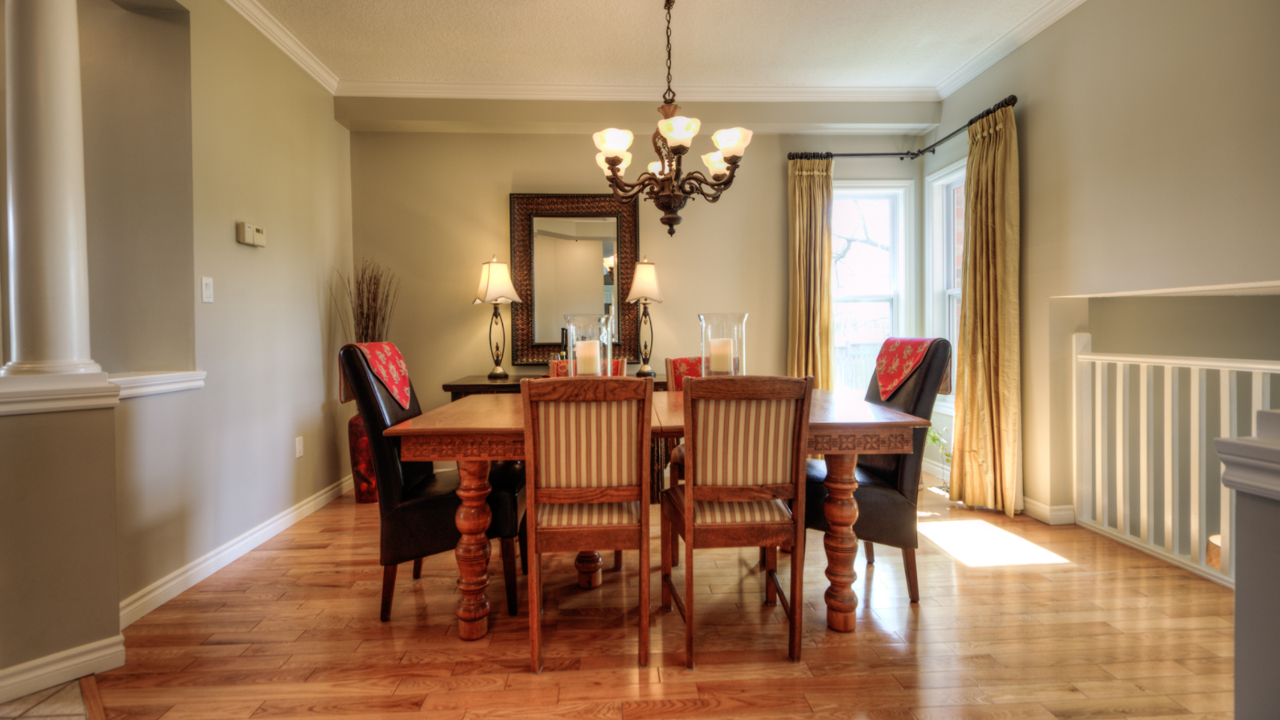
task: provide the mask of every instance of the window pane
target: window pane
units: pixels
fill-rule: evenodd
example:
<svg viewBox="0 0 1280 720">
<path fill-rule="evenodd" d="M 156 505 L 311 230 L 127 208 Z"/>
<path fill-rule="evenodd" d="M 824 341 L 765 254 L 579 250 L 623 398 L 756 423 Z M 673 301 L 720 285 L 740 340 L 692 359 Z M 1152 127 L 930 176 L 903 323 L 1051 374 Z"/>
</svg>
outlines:
<svg viewBox="0 0 1280 720">
<path fill-rule="evenodd" d="M 892 295 L 896 292 L 895 271 L 896 246 L 898 230 L 899 200 L 895 193 L 837 193 L 833 203 L 832 257 L 833 295 L 836 300 L 851 298 L 861 295 Z"/>
<path fill-rule="evenodd" d="M 948 317 L 947 338 L 952 344 L 954 349 L 957 345 L 957 341 L 960 324 L 960 316 L 961 304 L 959 295 L 950 293 L 947 297 L 948 311 Z"/>
<path fill-rule="evenodd" d="M 960 288 L 962 284 L 965 216 L 965 197 L 963 181 L 959 181 L 956 185 L 949 187 L 949 214 L 952 226 L 950 238 L 951 276 L 948 288 L 952 289 Z"/>
<path fill-rule="evenodd" d="M 867 388 L 875 368 L 875 361 L 883 341 L 890 336 L 892 329 L 893 302 L 888 301 L 869 301 L 865 302 L 834 302 L 833 335 L 835 388 L 863 391 Z"/>
</svg>

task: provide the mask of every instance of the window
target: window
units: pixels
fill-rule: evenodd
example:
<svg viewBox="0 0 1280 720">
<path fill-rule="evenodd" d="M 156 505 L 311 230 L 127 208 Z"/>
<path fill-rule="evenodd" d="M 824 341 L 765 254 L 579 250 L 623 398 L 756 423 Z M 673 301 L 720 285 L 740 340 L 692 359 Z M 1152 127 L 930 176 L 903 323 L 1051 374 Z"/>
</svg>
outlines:
<svg viewBox="0 0 1280 720">
<path fill-rule="evenodd" d="M 833 200 L 832 237 L 832 288 L 833 306 L 832 333 L 834 380 L 836 388 L 864 392 L 874 371 L 876 357 L 883 341 L 906 326 L 904 299 L 906 212 L 910 183 L 837 183 Z"/>
<path fill-rule="evenodd" d="M 926 324 L 930 335 L 947 338 L 952 343 L 952 373 L 954 378 L 957 341 L 960 319 L 965 223 L 965 161 L 960 161 L 928 177 L 927 184 L 929 196 L 926 241 L 928 264 L 926 275 Z M 941 405 L 951 401 L 950 396 L 938 398 Z"/>
</svg>

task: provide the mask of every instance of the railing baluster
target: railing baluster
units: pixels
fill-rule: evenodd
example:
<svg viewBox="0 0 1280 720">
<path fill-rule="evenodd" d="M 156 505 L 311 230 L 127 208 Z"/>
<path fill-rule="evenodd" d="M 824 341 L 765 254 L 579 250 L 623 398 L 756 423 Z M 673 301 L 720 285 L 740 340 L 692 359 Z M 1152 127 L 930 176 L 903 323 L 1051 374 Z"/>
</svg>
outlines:
<svg viewBox="0 0 1280 720">
<path fill-rule="evenodd" d="M 1190 382 L 1190 409 L 1190 471 L 1189 475 L 1190 489 L 1190 558 L 1194 564 L 1204 565 L 1207 521 L 1207 499 L 1205 477 L 1206 380 L 1207 370 L 1200 368 L 1192 368 Z"/>
<path fill-rule="evenodd" d="M 1138 476 L 1139 488 L 1139 531 L 1141 540 L 1145 543 L 1150 543 L 1152 538 L 1150 531 L 1150 520 L 1153 510 L 1154 493 L 1151 492 L 1151 485 L 1154 481 L 1151 471 L 1150 454 L 1153 443 L 1153 430 L 1151 421 L 1153 413 L 1152 373 L 1150 365 L 1142 364 L 1139 368 L 1139 472 Z"/>
<path fill-rule="evenodd" d="M 1095 481 L 1095 522 L 1105 527 L 1109 527 L 1108 495 L 1107 486 L 1107 418 L 1108 412 L 1107 389 L 1107 363 L 1098 361 L 1095 365 Z"/>
<path fill-rule="evenodd" d="M 1177 370 L 1175 366 L 1164 366 L 1163 372 L 1164 392 L 1164 465 L 1164 548 L 1170 554 L 1177 554 L 1181 537 L 1179 518 L 1181 502 L 1177 492 L 1178 478 L 1177 460 L 1179 455 L 1178 430 L 1179 412 Z"/>
<path fill-rule="evenodd" d="M 1116 407 L 1115 426 L 1115 479 L 1116 489 L 1115 504 L 1117 516 L 1116 529 L 1122 535 L 1129 535 L 1129 512 L 1128 503 L 1130 479 L 1129 466 L 1128 440 L 1130 416 L 1128 405 L 1128 366 L 1123 363 L 1116 363 L 1115 403 Z"/>
<path fill-rule="evenodd" d="M 1271 377 L 1269 373 L 1254 371 L 1252 375 L 1252 388 L 1251 423 L 1253 427 L 1252 435 L 1257 435 L 1256 418 L 1259 410 L 1270 409 L 1270 401 Z"/>
<path fill-rule="evenodd" d="M 1237 398 L 1238 389 L 1236 372 L 1224 368 L 1220 373 L 1220 436 L 1225 437 L 1238 437 L 1237 416 L 1238 411 Z M 1220 489 L 1220 508 L 1219 519 L 1220 553 L 1219 571 L 1230 575 L 1233 548 L 1231 540 L 1235 498 L 1234 491 L 1222 483 Z M 1225 466 L 1220 463 L 1220 479 Z"/>
</svg>

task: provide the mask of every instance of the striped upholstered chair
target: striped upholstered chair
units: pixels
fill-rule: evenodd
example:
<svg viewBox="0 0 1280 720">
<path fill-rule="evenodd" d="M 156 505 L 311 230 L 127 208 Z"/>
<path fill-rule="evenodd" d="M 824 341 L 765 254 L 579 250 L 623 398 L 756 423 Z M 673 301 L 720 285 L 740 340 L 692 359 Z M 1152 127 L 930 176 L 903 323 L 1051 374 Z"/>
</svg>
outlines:
<svg viewBox="0 0 1280 720">
<path fill-rule="evenodd" d="M 532 673 L 542 671 L 541 638 L 542 577 L 541 554 L 549 552 L 578 552 L 581 547 L 601 547 L 639 551 L 639 666 L 648 665 L 649 635 L 649 479 L 653 378 L 567 378 L 563 379 L 524 379 L 521 384 L 525 423 L 526 485 L 528 495 L 529 603 Z"/>
<path fill-rule="evenodd" d="M 686 665 L 692 670 L 695 608 L 693 551 L 700 548 L 769 547 L 765 568 L 765 603 L 776 602 L 782 588 L 777 576 L 777 547 L 792 550 L 790 598 L 780 596 L 790 623 L 789 657 L 800 661 L 803 601 L 805 447 L 807 443 L 813 379 L 739 376 L 687 379 L 683 391 L 687 475 L 685 482 L 662 492 L 661 505 L 662 608 L 670 609 L 674 600 L 685 621 Z M 685 594 L 681 600 L 672 579 L 672 549 L 678 536 L 685 541 Z"/>
</svg>

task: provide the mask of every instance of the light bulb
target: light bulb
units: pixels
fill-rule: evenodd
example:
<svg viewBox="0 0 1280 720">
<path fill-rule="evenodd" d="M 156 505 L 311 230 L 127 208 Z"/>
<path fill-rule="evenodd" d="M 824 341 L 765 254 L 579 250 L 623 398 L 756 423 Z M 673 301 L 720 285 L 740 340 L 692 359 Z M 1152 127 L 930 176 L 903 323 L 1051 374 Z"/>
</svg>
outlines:
<svg viewBox="0 0 1280 720">
<path fill-rule="evenodd" d="M 618 156 L 629 148 L 633 140 L 633 133 L 624 129 L 608 128 L 592 135 L 593 139 L 598 150 L 609 153 L 611 157 Z"/>
<path fill-rule="evenodd" d="M 721 152 L 723 157 L 741 157 L 751 141 L 753 133 L 749 130 L 741 127 L 732 128 L 719 130 L 712 135 L 713 142 Z"/>
<path fill-rule="evenodd" d="M 702 159 L 713 178 L 718 175 L 726 175 L 728 172 L 728 165 L 721 152 L 717 151 L 703 155 Z"/>
<path fill-rule="evenodd" d="M 653 161 L 648 166 L 648 171 L 652 174 L 659 177 L 665 177 L 667 174 L 667 170 L 661 161 Z"/>
<path fill-rule="evenodd" d="M 695 118 L 678 116 L 658 121 L 658 130 L 672 147 L 688 147 L 700 129 L 700 121 Z"/>
<path fill-rule="evenodd" d="M 622 161 L 618 167 L 618 172 L 620 176 L 624 174 L 632 159 L 632 153 L 623 151 L 619 154 L 601 152 L 596 155 L 596 161 L 599 167 L 601 167 L 607 177 L 612 175 L 608 164 L 606 160 L 609 157 L 621 157 Z"/>
</svg>

